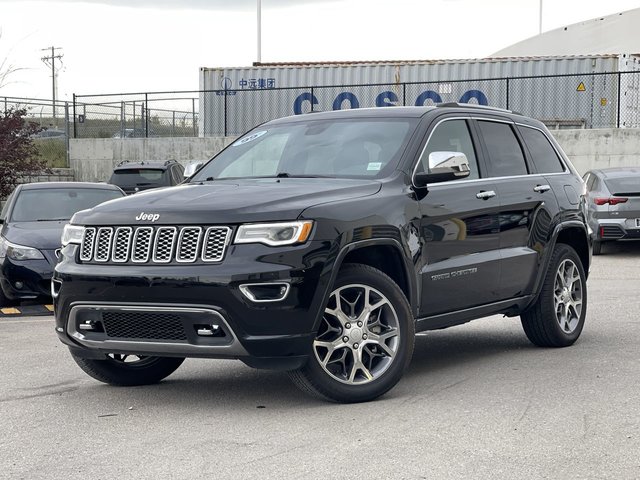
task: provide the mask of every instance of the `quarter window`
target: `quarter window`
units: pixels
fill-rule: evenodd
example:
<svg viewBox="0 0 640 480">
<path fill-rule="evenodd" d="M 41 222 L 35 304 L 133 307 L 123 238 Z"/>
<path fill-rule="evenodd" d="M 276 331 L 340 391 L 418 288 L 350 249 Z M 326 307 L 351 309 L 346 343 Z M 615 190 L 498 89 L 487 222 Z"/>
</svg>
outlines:
<svg viewBox="0 0 640 480">
<path fill-rule="evenodd" d="M 459 152 L 464 153 L 469 161 L 470 171 L 470 175 L 465 179 L 475 179 L 479 178 L 478 164 L 474 147 L 466 120 L 447 120 L 437 126 L 431 135 L 419 162 L 418 173 L 428 171 L 428 158 L 431 153 L 440 151 Z"/>
<path fill-rule="evenodd" d="M 486 146 L 488 155 L 488 165 L 491 175 L 495 177 L 523 175 L 528 174 L 523 152 L 520 144 L 510 124 L 486 121 L 479 121 L 478 124 Z"/>
<path fill-rule="evenodd" d="M 540 131 L 534 128 L 522 127 L 519 130 L 530 153 L 538 173 L 559 173 L 565 170 L 555 150 L 545 135 Z"/>
</svg>

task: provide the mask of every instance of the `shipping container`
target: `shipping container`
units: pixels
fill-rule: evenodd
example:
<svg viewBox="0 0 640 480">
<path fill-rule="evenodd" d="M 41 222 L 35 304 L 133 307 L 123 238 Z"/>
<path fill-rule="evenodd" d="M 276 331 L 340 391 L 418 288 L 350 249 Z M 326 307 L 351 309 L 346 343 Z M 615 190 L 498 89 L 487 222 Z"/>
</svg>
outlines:
<svg viewBox="0 0 640 480">
<path fill-rule="evenodd" d="M 349 108 L 407 105 L 429 105 L 442 102 L 476 103 L 510 109 L 539 119 L 556 128 L 593 128 L 616 125 L 618 115 L 623 116 L 625 126 L 638 126 L 639 105 L 638 97 L 640 84 L 634 75 L 619 76 L 613 72 L 640 71 L 640 56 L 623 54 L 562 57 L 495 58 L 470 60 L 348 62 L 265 64 L 243 68 L 200 68 L 201 101 L 199 123 L 201 135 L 238 135 L 258 124 L 274 118 L 301 113 Z"/>
</svg>

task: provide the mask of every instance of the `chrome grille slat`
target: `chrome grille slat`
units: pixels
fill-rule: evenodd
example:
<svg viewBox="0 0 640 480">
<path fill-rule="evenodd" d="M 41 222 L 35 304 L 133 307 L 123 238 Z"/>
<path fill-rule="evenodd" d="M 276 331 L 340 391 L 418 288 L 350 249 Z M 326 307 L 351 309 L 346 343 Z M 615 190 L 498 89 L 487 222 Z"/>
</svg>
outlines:
<svg viewBox="0 0 640 480">
<path fill-rule="evenodd" d="M 134 247 L 133 248 L 131 260 L 134 263 L 144 263 L 148 261 L 150 256 L 152 240 L 154 231 L 152 227 L 141 227 L 136 229 L 134 236 L 133 243 Z"/>
<path fill-rule="evenodd" d="M 113 237 L 113 228 L 107 228 L 103 227 L 98 229 L 96 239 L 95 251 L 94 258 L 96 262 L 108 262 L 110 257 L 112 237 Z"/>
<path fill-rule="evenodd" d="M 132 233 L 132 227 L 120 227 L 115 230 L 113 245 L 112 261 L 116 263 L 126 263 L 129 257 L 129 251 L 131 243 Z"/>
<path fill-rule="evenodd" d="M 157 229 L 154 243 L 152 259 L 154 263 L 170 263 L 173 255 L 173 248 L 175 244 L 176 234 L 176 227 L 161 227 Z"/>
<path fill-rule="evenodd" d="M 206 262 L 218 262 L 222 260 L 228 243 L 229 242 L 231 229 L 228 227 L 209 227 L 205 232 L 202 251 L 202 260 Z"/>
<path fill-rule="evenodd" d="M 149 226 L 116 226 L 112 227 L 85 227 L 79 257 L 82 262 L 122 264 L 128 263 L 141 264 L 166 264 L 173 263 L 218 262 L 222 261 L 231 238 L 232 229 L 225 226 L 202 227 L 198 226 L 186 226 L 182 227 L 164 226 L 153 227 Z"/>
<path fill-rule="evenodd" d="M 82 246 L 80 252 L 80 257 L 81 261 L 89 261 L 92 259 L 94 250 L 94 245 L 96 230 L 95 228 L 85 228 L 82 241 Z"/>
<path fill-rule="evenodd" d="M 176 256 L 176 261 L 180 263 L 191 263 L 197 260 L 200 244 L 202 229 L 201 227 L 186 227 L 181 230 L 178 240 L 178 246 Z"/>
</svg>

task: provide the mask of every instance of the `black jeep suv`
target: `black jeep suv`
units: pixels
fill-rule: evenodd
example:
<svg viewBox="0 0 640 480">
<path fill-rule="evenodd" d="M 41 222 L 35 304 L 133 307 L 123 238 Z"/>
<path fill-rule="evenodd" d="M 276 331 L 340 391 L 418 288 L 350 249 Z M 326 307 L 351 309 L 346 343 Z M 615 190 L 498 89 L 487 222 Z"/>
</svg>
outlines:
<svg viewBox="0 0 640 480">
<path fill-rule="evenodd" d="M 95 379 L 118 386 L 156 383 L 172 373 L 186 357 L 236 358 L 253 367 L 288 370 L 295 383 L 305 391 L 339 402 L 370 401 L 395 386 L 412 358 L 415 332 L 448 327 L 493 314 L 520 316 L 525 333 L 536 346 L 564 347 L 575 343 L 584 326 L 587 297 L 586 281 L 591 253 L 583 196 L 583 182 L 542 123 L 504 110 L 449 104 L 436 107 L 397 107 L 317 113 L 274 120 L 257 127 L 218 154 L 183 185 L 140 194 L 77 213 L 64 233 L 62 255 L 53 280 L 57 333 L 80 367 Z"/>
</svg>

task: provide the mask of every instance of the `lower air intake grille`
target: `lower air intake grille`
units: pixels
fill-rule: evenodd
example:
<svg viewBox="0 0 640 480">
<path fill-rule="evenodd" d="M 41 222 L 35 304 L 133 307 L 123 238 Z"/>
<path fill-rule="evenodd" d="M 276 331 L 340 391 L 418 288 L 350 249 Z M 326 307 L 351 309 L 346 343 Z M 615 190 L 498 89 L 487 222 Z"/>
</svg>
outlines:
<svg viewBox="0 0 640 480">
<path fill-rule="evenodd" d="M 102 320 L 105 332 L 107 336 L 112 338 L 152 340 L 187 340 L 184 328 L 179 316 L 171 313 L 122 312 L 102 312 Z"/>
</svg>

